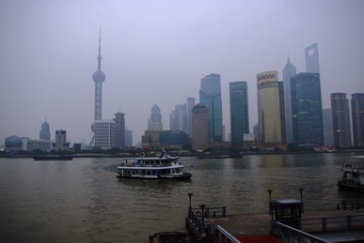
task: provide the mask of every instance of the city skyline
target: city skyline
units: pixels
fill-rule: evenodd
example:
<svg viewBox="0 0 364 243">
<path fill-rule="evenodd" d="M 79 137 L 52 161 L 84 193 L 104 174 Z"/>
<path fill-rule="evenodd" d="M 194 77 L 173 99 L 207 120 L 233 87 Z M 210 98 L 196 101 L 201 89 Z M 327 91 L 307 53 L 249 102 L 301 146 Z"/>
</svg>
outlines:
<svg viewBox="0 0 364 243">
<path fill-rule="evenodd" d="M 65 129 L 70 143 L 78 143 L 82 138 L 87 144 L 91 139 L 90 123 L 93 119 L 94 86 L 90 80 L 95 67 L 95 51 L 98 47 L 99 28 L 102 27 L 103 69 L 107 75 L 107 82 L 103 83 L 102 117 L 111 119 L 118 110 L 126 115 L 125 124 L 134 134 L 134 144 L 140 142 L 153 104 L 158 104 L 161 108 L 164 126 L 169 127 L 168 116 L 177 104 L 185 103 L 186 97 L 198 98 L 199 80 L 209 73 L 219 73 L 221 78 L 223 121 L 226 136 L 230 131 L 229 96 L 229 82 L 236 80 L 247 80 L 249 92 L 249 122 L 251 130 L 258 120 L 256 80 L 254 75 L 265 70 L 281 70 L 289 56 L 299 72 L 305 72 L 305 48 L 314 43 L 319 44 L 320 71 L 323 108 L 330 108 L 330 93 L 341 92 L 349 95 L 364 92 L 361 76 L 361 68 L 364 64 L 363 34 L 360 25 L 364 20 L 361 10 L 364 6 L 362 1 L 273 1 L 192 2 L 188 1 L 170 3 L 161 1 L 137 3 L 126 1 L 121 3 L 117 1 L 61 2 L 46 1 L 4 1 L 0 3 L 0 25 L 4 34 L 0 39 L 1 47 L 0 66 L 2 73 L 0 96 L 1 125 L 0 134 L 0 145 L 4 143 L 6 137 L 13 135 L 35 138 L 39 137 L 39 125 L 46 116 L 51 128 L 51 135 L 56 130 Z M 24 127 L 23 116 L 27 117 Z"/>
</svg>

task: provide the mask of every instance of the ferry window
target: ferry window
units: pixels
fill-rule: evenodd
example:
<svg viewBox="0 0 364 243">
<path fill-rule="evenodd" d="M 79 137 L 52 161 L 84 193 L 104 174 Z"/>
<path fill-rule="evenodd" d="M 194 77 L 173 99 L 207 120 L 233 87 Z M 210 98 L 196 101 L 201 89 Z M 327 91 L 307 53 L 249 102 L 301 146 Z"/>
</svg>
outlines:
<svg viewBox="0 0 364 243">
<path fill-rule="evenodd" d="M 285 208 L 283 212 L 283 216 L 284 218 L 288 218 L 295 217 L 296 215 L 296 210 L 292 208 Z"/>
</svg>

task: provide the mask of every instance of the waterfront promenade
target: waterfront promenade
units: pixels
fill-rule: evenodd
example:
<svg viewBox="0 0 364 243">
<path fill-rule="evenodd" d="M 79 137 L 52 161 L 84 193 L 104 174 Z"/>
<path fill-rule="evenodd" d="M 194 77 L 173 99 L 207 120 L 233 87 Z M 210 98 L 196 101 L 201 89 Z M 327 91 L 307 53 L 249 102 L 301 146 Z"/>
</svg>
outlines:
<svg viewBox="0 0 364 243">
<path fill-rule="evenodd" d="M 340 209 L 318 210 L 311 210 L 303 213 L 301 219 L 302 231 L 323 239 L 329 242 L 346 242 L 364 240 L 364 208 L 352 208 L 344 210 Z M 222 216 L 210 217 L 204 219 L 204 224 L 207 225 L 212 235 L 217 226 L 221 226 L 232 235 L 237 238 L 256 236 L 266 236 L 270 234 L 271 230 L 270 224 L 272 217 L 267 213 L 260 213 L 256 214 L 239 214 Z M 201 234 L 194 238 L 202 238 Z M 198 234 L 198 230 L 194 231 Z"/>
</svg>

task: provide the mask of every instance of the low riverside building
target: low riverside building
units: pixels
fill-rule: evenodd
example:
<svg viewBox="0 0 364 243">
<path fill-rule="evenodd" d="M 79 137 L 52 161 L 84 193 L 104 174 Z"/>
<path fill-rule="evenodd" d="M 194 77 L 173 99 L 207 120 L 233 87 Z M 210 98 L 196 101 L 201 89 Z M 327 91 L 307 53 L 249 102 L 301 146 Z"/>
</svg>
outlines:
<svg viewBox="0 0 364 243">
<path fill-rule="evenodd" d="M 51 150 L 52 143 L 48 140 L 38 139 L 32 139 L 25 137 L 19 138 L 21 137 L 15 136 L 11 136 L 5 139 L 5 151 L 47 151 Z"/>
</svg>

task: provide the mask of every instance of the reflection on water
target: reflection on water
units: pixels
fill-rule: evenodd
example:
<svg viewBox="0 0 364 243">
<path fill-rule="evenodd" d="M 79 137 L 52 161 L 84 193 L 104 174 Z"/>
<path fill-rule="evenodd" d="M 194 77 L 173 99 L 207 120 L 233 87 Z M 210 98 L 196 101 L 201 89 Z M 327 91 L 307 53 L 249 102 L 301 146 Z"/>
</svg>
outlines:
<svg viewBox="0 0 364 243">
<path fill-rule="evenodd" d="M 363 195 L 351 192 L 342 192 L 337 189 L 336 181 L 341 175 L 340 167 L 343 159 L 354 154 L 303 154 L 301 155 L 252 155 L 237 159 L 198 159 L 185 157 L 180 160 L 193 174 L 192 181 L 162 181 L 120 180 L 116 179 L 116 167 L 122 160 L 111 158 L 76 158 L 71 161 L 34 161 L 30 159 L 0 159 L 0 237 L 5 242 L 100 242 L 148 242 L 148 236 L 159 231 L 183 230 L 188 204 L 187 192 L 192 192 L 192 206 L 197 207 L 202 203 L 212 206 L 226 206 L 228 214 L 259 212 L 267 213 L 268 189 L 273 189 L 272 199 L 291 198 L 300 198 L 299 187 L 304 189 L 303 196 L 306 208 L 333 208 L 342 200 L 364 199 Z"/>
</svg>

